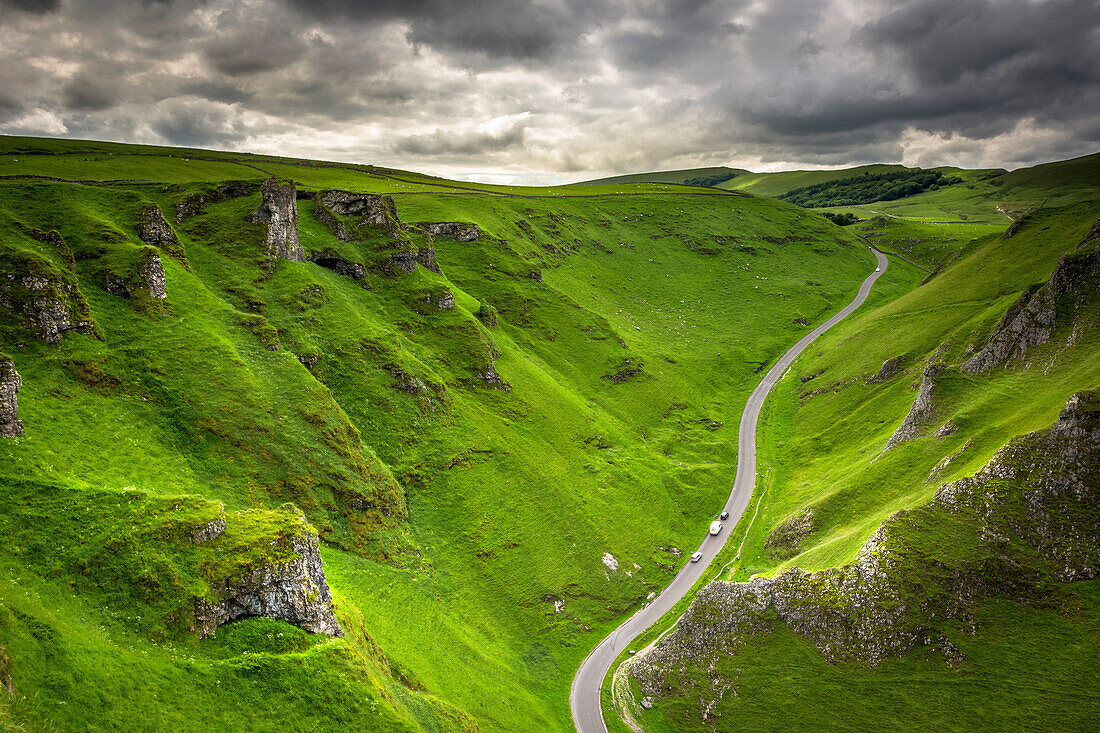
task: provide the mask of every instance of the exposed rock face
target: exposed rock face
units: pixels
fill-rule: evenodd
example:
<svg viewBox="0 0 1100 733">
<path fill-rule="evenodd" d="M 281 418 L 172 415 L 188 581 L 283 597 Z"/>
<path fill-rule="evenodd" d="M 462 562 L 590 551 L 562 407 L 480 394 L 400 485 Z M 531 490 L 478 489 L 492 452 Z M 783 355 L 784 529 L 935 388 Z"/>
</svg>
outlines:
<svg viewBox="0 0 1100 733">
<path fill-rule="evenodd" d="M 434 247 L 430 246 L 425 248 L 420 248 L 417 253 L 417 262 L 422 266 L 435 273 L 440 273 L 440 269 L 436 260 Z"/>
<path fill-rule="evenodd" d="M 266 180 L 262 187 L 263 202 L 252 216 L 252 223 L 267 225 L 267 246 L 271 256 L 297 262 L 304 262 L 305 258 L 298 236 L 298 218 L 296 200 L 296 188 L 293 182 L 281 184 L 273 177 Z"/>
<path fill-rule="evenodd" d="M 167 295 L 165 274 L 160 256 L 155 252 L 146 249 L 142 254 L 137 270 L 138 279 L 148 291 L 150 296 L 157 299 L 165 299 Z"/>
<path fill-rule="evenodd" d="M 941 487 L 931 505 L 893 515 L 869 539 L 852 565 L 810 573 L 793 567 L 772 579 L 756 578 L 747 583 L 713 582 L 702 590 L 674 631 L 631 668 L 645 693 L 658 695 L 671 690 L 681 669 L 707 667 L 715 690 L 734 681 L 721 679 L 714 667 L 721 656 L 738 651 L 748 635 L 770 633 L 774 617 L 815 646 L 831 662 L 843 661 L 871 665 L 921 646 L 941 654 L 951 664 L 963 656 L 937 628 L 947 620 L 958 620 L 969 633 L 979 632 L 973 611 L 984 597 L 1003 597 L 1037 607 L 1069 610 L 1075 607 L 1058 589 L 1058 582 L 1095 578 L 1100 570 L 1100 429 L 1100 392 L 1075 394 L 1052 427 L 1009 442 L 975 475 Z M 910 545 L 907 537 L 922 537 L 927 531 L 950 532 L 965 550 L 930 553 L 922 544 Z M 702 696 L 715 696 L 714 690 L 700 690 Z"/>
<path fill-rule="evenodd" d="M 334 190 L 324 192 L 318 196 L 318 202 L 337 214 L 344 216 L 361 216 L 361 223 L 366 224 L 386 225 L 390 220 L 397 220 L 396 208 L 392 197 L 369 194 L 359 194 Z"/>
<path fill-rule="evenodd" d="M 211 203 L 217 203 L 250 195 L 255 189 L 255 184 L 242 181 L 234 181 L 222 185 L 211 191 L 191 195 L 182 200 L 177 206 L 175 219 L 177 224 L 190 217 L 201 214 L 206 204 Z"/>
<path fill-rule="evenodd" d="M 351 262 L 341 257 L 330 252 L 313 253 L 309 258 L 309 261 L 334 272 L 342 276 L 361 281 L 366 278 L 366 269 L 362 264 Z"/>
<path fill-rule="evenodd" d="M 935 419 L 935 398 L 937 390 L 937 380 L 945 371 L 946 365 L 942 363 L 929 364 L 923 374 L 917 397 L 902 424 L 890 438 L 884 450 L 889 450 L 900 443 L 909 441 L 921 434 L 926 426 Z"/>
<path fill-rule="evenodd" d="M 402 251 L 394 254 L 391 259 L 393 269 L 407 273 L 411 273 L 416 271 L 418 262 L 417 253 L 413 251 Z"/>
<path fill-rule="evenodd" d="M 138 228 L 139 238 L 148 245 L 170 251 L 179 246 L 178 238 L 165 219 L 159 207 L 154 204 L 145 208 L 142 212 Z"/>
<path fill-rule="evenodd" d="M 500 375 L 496 372 L 494 363 L 491 363 L 482 370 L 475 373 L 475 377 L 483 383 L 485 387 L 507 391 L 511 391 L 511 385 L 504 381 Z"/>
<path fill-rule="evenodd" d="M 40 260 L 25 259 L 11 262 L 14 270 L 0 276 L 0 306 L 22 316 L 26 327 L 35 337 L 52 344 L 60 343 L 63 332 L 74 330 L 89 335 L 95 331 L 89 308 L 80 291 L 75 278 Z"/>
<path fill-rule="evenodd" d="M 18 419 L 17 395 L 21 388 L 22 382 L 20 376 L 16 371 L 12 360 L 5 358 L 0 358 L 0 437 L 12 437 L 24 434 L 24 427 L 22 421 Z"/>
<path fill-rule="evenodd" d="M 129 278 L 112 273 L 106 273 L 104 277 L 104 288 L 107 292 L 117 296 L 132 299 L 137 293 L 138 289 L 147 292 L 149 296 L 155 299 L 162 300 L 167 297 L 165 274 L 160 256 L 151 246 L 142 250 L 134 274 Z"/>
<path fill-rule="evenodd" d="M 1100 220 L 1097 220 L 1093 225 L 1089 232 L 1079 246 L 1079 247 L 1083 247 L 1094 241 L 1100 239 Z"/>
<path fill-rule="evenodd" d="M 541 271 L 536 269 L 537 270 L 532 270 L 529 274 L 529 278 L 534 281 L 539 283 L 543 282 L 543 276 Z"/>
<path fill-rule="evenodd" d="M 409 374 L 403 370 L 393 367 L 390 372 L 395 381 L 393 385 L 396 389 L 407 392 L 411 394 L 423 393 L 427 393 L 427 387 L 424 382 L 414 375 Z"/>
<path fill-rule="evenodd" d="M 1073 323 L 1083 309 L 1096 303 L 1100 296 L 1100 251 L 1086 253 L 1063 255 L 1047 283 L 1027 289 L 1001 318 L 984 348 L 964 364 L 962 370 L 973 375 L 1024 358 L 1033 347 L 1049 342 L 1057 325 Z"/>
<path fill-rule="evenodd" d="M 449 290 L 448 290 L 439 296 L 435 303 L 436 307 L 441 310 L 449 310 L 455 308 L 455 299 L 453 293 Z"/>
<path fill-rule="evenodd" d="M 331 594 L 324 574 L 316 535 L 294 535 L 292 542 L 296 557 L 284 563 L 260 565 L 239 579 L 227 579 L 213 584 L 213 590 L 223 600 L 213 603 L 201 598 L 195 604 L 195 630 L 203 637 L 212 635 L 220 625 L 239 617 L 256 616 L 279 618 L 308 631 L 333 636 L 343 636 L 343 631 L 333 613 Z"/>
<path fill-rule="evenodd" d="M 904 356 L 898 356 L 886 360 L 881 366 L 879 371 L 867 381 L 871 383 L 878 383 L 888 381 L 901 372 L 906 360 Z"/>
<path fill-rule="evenodd" d="M 459 222 L 420 222 L 416 226 L 427 232 L 430 236 L 452 238 L 461 242 L 468 242 L 477 241 L 481 235 L 481 231 L 479 225 Z"/>
<path fill-rule="evenodd" d="M 309 354 L 307 355 L 298 355 L 298 359 L 301 364 L 310 370 L 314 369 L 319 362 L 319 356 L 316 354 Z"/>
<path fill-rule="evenodd" d="M 224 515 L 206 523 L 193 527 L 190 532 L 190 538 L 192 543 L 198 545 L 218 538 L 226 530 L 226 520 Z"/>
</svg>

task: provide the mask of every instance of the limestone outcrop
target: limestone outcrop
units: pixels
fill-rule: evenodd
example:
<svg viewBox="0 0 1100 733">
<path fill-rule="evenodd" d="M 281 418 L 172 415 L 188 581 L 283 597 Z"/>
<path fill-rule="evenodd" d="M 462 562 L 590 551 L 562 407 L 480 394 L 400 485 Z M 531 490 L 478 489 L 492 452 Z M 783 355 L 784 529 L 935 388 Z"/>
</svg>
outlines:
<svg viewBox="0 0 1100 733">
<path fill-rule="evenodd" d="M 146 244 L 168 251 L 172 251 L 179 245 L 178 238 L 165 219 L 159 207 L 154 204 L 143 209 L 138 226 L 138 236 Z"/>
<path fill-rule="evenodd" d="M 1021 538 L 1052 566 L 1059 581 L 1092 580 L 1100 571 L 1100 468 L 1100 392 L 1082 392 L 1071 396 L 1051 429 L 1027 435 L 1002 448 L 985 466 L 972 476 L 944 485 L 936 493 L 935 504 L 954 514 L 966 513 L 980 518 L 986 539 L 1006 542 L 1015 537 Z"/>
<path fill-rule="evenodd" d="M 903 422 L 890 438 L 884 450 L 889 450 L 895 446 L 919 436 L 929 424 L 936 418 L 936 407 L 935 402 L 938 389 L 938 381 L 946 369 L 946 365 L 942 363 L 932 363 L 925 369 L 917 396 L 909 412 Z"/>
<path fill-rule="evenodd" d="M 343 631 L 333 613 L 331 593 L 326 580 L 315 533 L 292 536 L 293 558 L 283 563 L 265 563 L 253 569 L 240 578 L 229 578 L 212 583 L 213 594 L 220 600 L 198 599 L 194 607 L 195 631 L 202 637 L 211 636 L 218 627 L 236 618 L 252 616 L 279 618 L 308 631 L 333 636 L 343 636 Z"/>
<path fill-rule="evenodd" d="M 349 216 L 360 217 L 360 224 L 366 224 L 385 225 L 389 222 L 398 220 L 395 204 L 392 197 L 372 194 L 359 194 L 336 190 L 324 192 L 317 197 L 317 201 L 331 211 L 342 216 Z"/>
<path fill-rule="evenodd" d="M 459 222 L 420 222 L 415 225 L 429 234 L 433 238 L 440 237 L 451 238 L 461 242 L 470 242 L 477 241 L 481 235 L 480 227 L 474 224 Z"/>
<path fill-rule="evenodd" d="M 0 437 L 12 437 L 24 434 L 24 426 L 18 415 L 17 395 L 22 386 L 22 381 L 11 359 L 0 357 Z"/>
<path fill-rule="evenodd" d="M 906 360 L 904 356 L 898 356 L 885 360 L 876 374 L 867 380 L 870 383 L 879 383 L 888 381 L 901 372 L 904 366 Z"/>
<path fill-rule="evenodd" d="M 329 250 L 312 253 L 307 260 L 338 274 L 357 281 L 365 281 L 367 276 L 366 268 L 360 263 L 352 262 Z"/>
<path fill-rule="evenodd" d="M 95 330 L 88 305 L 80 291 L 76 278 L 69 272 L 62 271 L 45 259 L 31 256 L 0 260 L 0 307 L 9 310 L 22 318 L 24 326 L 33 336 L 52 344 L 60 343 L 62 334 L 69 331 L 92 334 Z"/>
<path fill-rule="evenodd" d="M 292 181 L 281 183 L 273 177 L 266 180 L 262 187 L 262 204 L 252 215 L 253 224 L 267 224 L 267 248 L 271 257 L 304 263 L 305 257 L 299 239 L 296 188 Z"/>
<path fill-rule="evenodd" d="M 1100 250 L 1091 252 L 1067 254 L 1061 257 L 1049 280 L 1045 284 L 1029 287 L 1005 313 L 995 327 L 984 348 L 962 366 L 963 371 L 974 375 L 1024 359 L 1034 347 L 1049 342 L 1059 325 L 1075 326 L 1085 308 L 1095 305 L 1100 298 Z M 1087 237 L 1083 245 L 1091 241 Z"/>
<path fill-rule="evenodd" d="M 149 246 L 142 249 L 132 275 L 126 276 L 108 272 L 104 276 L 104 289 L 111 294 L 121 297 L 132 299 L 141 292 L 156 300 L 164 300 L 167 296 L 165 273 L 160 255 L 153 247 Z"/>
</svg>

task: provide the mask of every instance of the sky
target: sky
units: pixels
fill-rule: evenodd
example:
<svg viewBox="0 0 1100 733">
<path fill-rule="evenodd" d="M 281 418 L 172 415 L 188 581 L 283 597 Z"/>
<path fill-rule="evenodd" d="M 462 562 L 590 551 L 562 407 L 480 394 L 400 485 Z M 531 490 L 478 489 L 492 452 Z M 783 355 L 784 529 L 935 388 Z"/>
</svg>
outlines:
<svg viewBox="0 0 1100 733">
<path fill-rule="evenodd" d="M 561 183 L 626 172 L 725 165 L 759 171 L 847 166 L 873 162 L 1013 168 L 1100 151 L 1100 0 L 386 0 L 0 0 L 0 132 L 176 145 L 369 163 L 459 178 L 512 183 Z"/>
</svg>

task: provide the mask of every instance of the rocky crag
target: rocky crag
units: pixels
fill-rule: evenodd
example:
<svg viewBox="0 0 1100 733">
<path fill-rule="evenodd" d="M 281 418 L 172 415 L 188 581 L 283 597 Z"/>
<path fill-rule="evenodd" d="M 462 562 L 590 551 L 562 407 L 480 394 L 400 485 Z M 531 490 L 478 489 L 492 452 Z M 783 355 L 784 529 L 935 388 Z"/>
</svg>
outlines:
<svg viewBox="0 0 1100 733">
<path fill-rule="evenodd" d="M 151 245 L 141 249 L 132 273 L 127 276 L 109 272 L 104 275 L 104 289 L 113 295 L 133 299 L 140 294 L 145 295 L 155 300 L 163 300 L 167 298 L 166 276 L 159 253 Z"/>
<path fill-rule="evenodd" d="M 305 257 L 299 239 L 296 187 L 293 181 L 280 182 L 273 177 L 266 180 L 262 186 L 262 205 L 252 214 L 252 222 L 256 224 L 267 224 L 266 244 L 270 257 L 304 263 Z"/>
<path fill-rule="evenodd" d="M 90 310 L 71 269 L 63 270 L 45 258 L 32 254 L 12 253 L 0 261 L 0 307 L 16 315 L 15 321 L 22 323 L 23 329 L 34 337 L 52 344 L 60 343 L 62 334 L 71 330 L 91 335 L 95 330 Z M 60 236 L 52 232 L 48 235 L 62 244 Z M 72 253 L 65 247 L 66 260 L 71 260 Z"/>
<path fill-rule="evenodd" d="M 333 614 L 331 594 L 323 570 L 316 534 L 310 533 L 291 537 L 294 558 L 280 563 L 264 563 L 236 579 L 224 579 L 212 583 L 212 591 L 217 600 L 197 599 L 194 610 L 194 631 L 203 637 L 212 635 L 218 627 L 236 618 L 258 616 L 282 619 L 308 631 L 334 636 L 343 636 L 343 630 Z M 212 531 L 204 531 L 204 537 Z"/>
<path fill-rule="evenodd" d="M 884 450 L 889 450 L 900 443 L 906 442 L 922 434 L 929 424 L 936 419 L 936 398 L 939 387 L 939 381 L 947 368 L 945 363 L 933 363 L 928 366 L 923 373 L 917 396 L 907 416 L 888 441 Z M 883 369 L 887 369 L 888 362 L 883 365 Z"/>
<path fill-rule="evenodd" d="M 1071 334 L 1097 325 L 1093 322 L 1084 323 L 1086 309 L 1100 300 L 1100 250 L 1067 254 L 1062 256 L 1047 283 L 1029 287 L 1005 313 L 995 327 L 985 346 L 962 366 L 964 372 L 975 374 L 1024 361 L 1034 347 L 1050 342 L 1055 331 L 1062 324 L 1070 326 Z M 1091 246 L 1097 239 L 1091 231 L 1080 246 Z M 1092 229 L 1097 232 L 1098 223 Z"/>
<path fill-rule="evenodd" d="M 415 225 L 426 232 L 434 238 L 439 237 L 451 238 L 461 242 L 470 242 L 477 241 L 481 235 L 480 227 L 474 224 L 459 222 L 420 222 Z"/>
<path fill-rule="evenodd" d="M 18 415 L 17 395 L 22 386 L 22 381 L 11 359 L 0 357 L 0 437 L 12 437 L 24 434 L 24 426 Z"/>
<path fill-rule="evenodd" d="M 672 633 L 631 669 L 646 695 L 684 694 L 679 685 L 696 685 L 683 675 L 690 669 L 708 669 L 710 687 L 697 689 L 703 711 L 736 683 L 718 672 L 718 661 L 741 648 L 749 637 L 769 633 L 778 622 L 812 643 L 830 661 L 876 666 L 889 656 L 921 648 L 953 665 L 964 658 L 944 632 L 945 621 L 956 620 L 968 633 L 980 633 L 973 611 L 985 598 L 1000 597 L 1048 610 L 1072 614 L 1078 600 L 1060 584 L 1096 577 L 1100 562 L 1100 392 L 1074 394 L 1051 428 L 1018 438 L 1001 449 L 988 464 L 972 476 L 941 487 L 930 504 L 891 516 L 866 542 L 852 565 L 810 573 L 793 568 L 772 578 L 755 578 L 746 583 L 713 582 L 701 591 Z"/>
</svg>

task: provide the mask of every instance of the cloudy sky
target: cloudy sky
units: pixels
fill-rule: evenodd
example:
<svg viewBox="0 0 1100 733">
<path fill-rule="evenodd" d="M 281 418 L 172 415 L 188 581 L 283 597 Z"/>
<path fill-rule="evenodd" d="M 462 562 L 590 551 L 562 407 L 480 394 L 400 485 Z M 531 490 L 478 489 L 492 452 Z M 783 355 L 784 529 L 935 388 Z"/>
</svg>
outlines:
<svg viewBox="0 0 1100 733">
<path fill-rule="evenodd" d="M 0 0 L 0 132 L 196 146 L 365 162 L 480 180 L 553 183 L 621 172 L 716 165 L 768 170 L 884 162 L 1013 167 L 1100 151 L 1100 1 L 1091 0 L 340 0 Z"/>
</svg>

